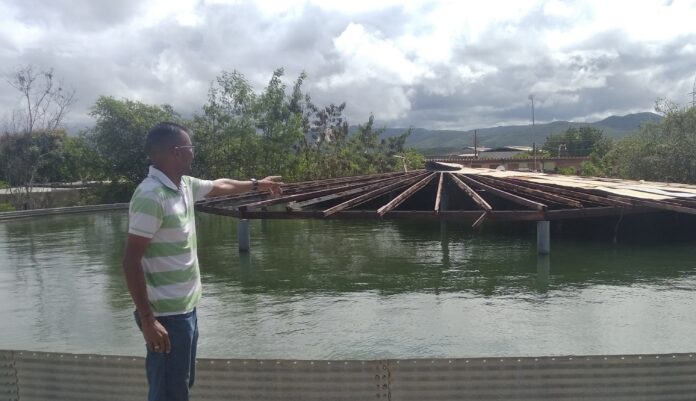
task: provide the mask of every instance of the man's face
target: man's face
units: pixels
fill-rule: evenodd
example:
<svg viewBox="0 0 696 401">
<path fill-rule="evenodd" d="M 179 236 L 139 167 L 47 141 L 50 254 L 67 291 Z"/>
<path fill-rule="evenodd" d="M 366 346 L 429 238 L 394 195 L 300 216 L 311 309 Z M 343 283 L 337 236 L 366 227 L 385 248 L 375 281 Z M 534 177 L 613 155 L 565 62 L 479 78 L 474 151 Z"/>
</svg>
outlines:
<svg viewBox="0 0 696 401">
<path fill-rule="evenodd" d="M 181 174 L 191 174 L 191 168 L 194 155 L 194 151 L 190 137 L 185 133 L 181 132 L 174 148 L 174 157 L 177 164 L 180 168 Z"/>
</svg>

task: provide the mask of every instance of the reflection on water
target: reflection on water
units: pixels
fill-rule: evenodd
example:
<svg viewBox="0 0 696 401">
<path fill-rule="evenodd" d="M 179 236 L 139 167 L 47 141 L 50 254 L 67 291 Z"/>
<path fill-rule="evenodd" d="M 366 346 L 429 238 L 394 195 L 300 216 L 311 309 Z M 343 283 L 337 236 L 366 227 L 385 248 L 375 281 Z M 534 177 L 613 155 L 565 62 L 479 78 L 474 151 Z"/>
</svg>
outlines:
<svg viewBox="0 0 696 401">
<path fill-rule="evenodd" d="M 551 257 L 547 254 L 542 255 L 537 255 L 537 285 L 540 291 L 544 291 L 548 288 L 551 269 Z"/>
<path fill-rule="evenodd" d="M 696 325 L 694 314 L 695 251 L 692 243 L 660 243 L 640 246 L 552 239 L 552 255 L 537 257 L 533 224 L 516 228 L 489 226 L 476 233 L 465 224 L 449 223 L 310 221 L 252 221 L 251 253 L 237 252 L 235 220 L 198 214 L 199 252 L 205 296 L 200 307 L 201 355 L 210 357 L 320 358 L 457 357 L 568 354 L 678 352 L 694 351 L 690 339 Z M 5 317 L 0 324 L 0 348 L 141 355 L 142 341 L 131 320 L 132 305 L 122 277 L 120 263 L 127 224 L 125 212 L 52 217 L 0 223 L 0 312 Z"/>
</svg>

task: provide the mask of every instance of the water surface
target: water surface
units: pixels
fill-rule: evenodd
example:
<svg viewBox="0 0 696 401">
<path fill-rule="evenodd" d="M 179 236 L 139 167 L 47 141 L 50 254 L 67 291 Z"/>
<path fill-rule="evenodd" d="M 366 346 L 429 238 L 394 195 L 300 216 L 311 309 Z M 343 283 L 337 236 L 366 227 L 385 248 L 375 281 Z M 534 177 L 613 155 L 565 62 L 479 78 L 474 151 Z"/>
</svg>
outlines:
<svg viewBox="0 0 696 401">
<path fill-rule="evenodd" d="M 693 335 L 696 330 L 696 251 L 693 242 L 628 244 L 553 239 L 551 258 L 536 258 L 534 226 L 511 232 L 498 229 L 475 233 L 464 224 L 396 222 L 296 221 L 252 221 L 251 253 L 241 255 L 236 248 L 236 227 L 234 219 L 198 214 L 199 253 L 204 295 L 199 311 L 201 357 L 248 358 L 353 359 L 694 352 Z M 0 349 L 136 355 L 143 354 L 143 340 L 132 322 L 132 305 L 120 267 L 127 223 L 126 212 L 91 213 L 0 222 Z"/>
</svg>

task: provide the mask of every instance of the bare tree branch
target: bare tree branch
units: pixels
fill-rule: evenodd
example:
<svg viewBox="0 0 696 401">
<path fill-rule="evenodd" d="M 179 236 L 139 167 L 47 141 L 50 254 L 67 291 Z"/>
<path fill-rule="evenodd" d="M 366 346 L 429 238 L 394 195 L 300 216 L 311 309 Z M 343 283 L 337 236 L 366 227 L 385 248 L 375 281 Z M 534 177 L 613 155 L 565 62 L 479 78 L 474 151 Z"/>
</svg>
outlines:
<svg viewBox="0 0 696 401">
<path fill-rule="evenodd" d="M 59 128 L 65 116 L 76 100 L 74 89 L 66 90 L 62 80 L 56 81 L 53 69 L 38 71 L 33 65 L 19 67 L 7 81 L 11 86 L 21 93 L 25 109 L 15 111 L 13 118 L 12 130 L 16 133 L 21 132 L 32 133 L 36 131 L 53 131 Z M 21 120 L 23 124 L 16 124 Z"/>
<path fill-rule="evenodd" d="M 65 90 L 62 80 L 57 80 L 52 69 L 44 70 L 29 65 L 19 67 L 6 81 L 19 92 L 23 108 L 13 111 L 11 120 L 7 127 L 6 132 L 0 139 L 0 159 L 5 161 L 4 177 L 14 189 L 10 189 L 16 208 L 34 208 L 37 202 L 32 196 L 34 186 L 36 181 L 41 179 L 40 169 L 45 168 L 50 162 L 50 155 L 54 155 L 58 150 L 65 132 L 59 131 L 64 118 L 76 99 L 74 89 Z"/>
</svg>

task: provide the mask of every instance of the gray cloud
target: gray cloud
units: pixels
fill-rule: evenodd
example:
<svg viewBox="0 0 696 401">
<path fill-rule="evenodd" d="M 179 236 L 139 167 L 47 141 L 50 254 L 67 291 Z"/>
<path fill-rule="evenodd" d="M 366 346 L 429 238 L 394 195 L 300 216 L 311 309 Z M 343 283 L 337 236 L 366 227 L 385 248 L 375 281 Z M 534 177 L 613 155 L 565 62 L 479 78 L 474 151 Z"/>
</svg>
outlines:
<svg viewBox="0 0 696 401">
<path fill-rule="evenodd" d="M 486 76 L 477 82 L 467 83 L 456 77 L 450 65 L 442 66 L 431 81 L 417 88 L 409 118 L 401 120 L 400 124 L 448 128 L 500 125 L 513 121 L 528 121 L 531 116 L 527 94 L 534 93 L 536 97 L 536 118 L 541 121 L 564 120 L 582 120 L 586 117 L 614 113 L 625 113 L 651 109 L 656 99 L 662 97 L 683 100 L 685 86 L 678 84 L 693 73 L 693 55 L 679 54 L 683 49 L 696 42 L 696 35 L 679 36 L 655 49 L 654 44 L 634 42 L 616 30 L 598 33 L 568 52 L 568 58 L 562 62 L 553 59 L 530 37 L 511 37 L 488 31 L 485 41 L 473 46 L 462 43 L 457 49 L 454 65 L 484 64 L 495 68 L 496 72 Z M 453 92 L 441 95 L 428 90 L 444 81 Z M 573 81 L 584 74 L 589 80 L 588 85 L 573 85 Z M 533 15 L 520 22 L 525 25 L 538 26 Z M 535 86 L 545 83 L 556 90 L 534 90 Z"/>
<path fill-rule="evenodd" d="M 362 123 L 373 112 L 381 125 L 435 128 L 472 128 L 529 121 L 529 93 L 535 93 L 537 119 L 542 122 L 556 119 L 581 120 L 607 114 L 650 110 L 656 98 L 664 96 L 685 104 L 693 82 L 696 33 L 683 34 L 661 41 L 638 41 L 613 26 L 590 34 L 585 40 L 551 50 L 544 41 L 550 31 L 572 29 L 578 16 L 547 16 L 540 4 L 518 19 L 489 25 L 474 37 L 462 32 L 450 37 L 451 57 L 431 60 L 413 50 L 396 50 L 398 38 L 425 36 L 435 28 L 423 17 L 439 5 L 433 1 L 413 10 L 398 6 L 344 15 L 307 2 L 289 12 L 269 15 L 248 1 L 229 5 L 196 5 L 198 24 L 182 24 L 171 18 L 143 26 L 133 25 L 148 5 L 136 0 L 119 2 L 18 0 L 10 4 L 12 23 L 24 26 L 36 35 L 35 39 L 15 38 L 7 31 L 0 31 L 0 64 L 11 67 L 28 64 L 54 68 L 57 75 L 76 90 L 79 101 L 70 115 L 72 124 L 87 125 L 92 122 L 86 114 L 100 94 L 157 104 L 170 103 L 185 116 L 199 111 L 206 100 L 209 84 L 224 70 L 242 72 L 258 90 L 264 87 L 275 68 L 285 67 L 288 86 L 304 70 L 309 75 L 305 87 L 317 104 L 348 102 L 346 112 L 351 122 Z M 0 115 L 6 115 L 16 105 L 17 94 L 5 87 L 0 92 Z"/>
<path fill-rule="evenodd" d="M 68 29 L 86 30 L 90 31 L 101 30 L 127 21 L 137 13 L 143 5 L 143 1 L 135 0 L 103 1 L 94 0 L 24 0 L 13 3 L 19 20 L 30 25 L 41 26 L 45 27 L 50 25 L 59 24 Z"/>
</svg>

